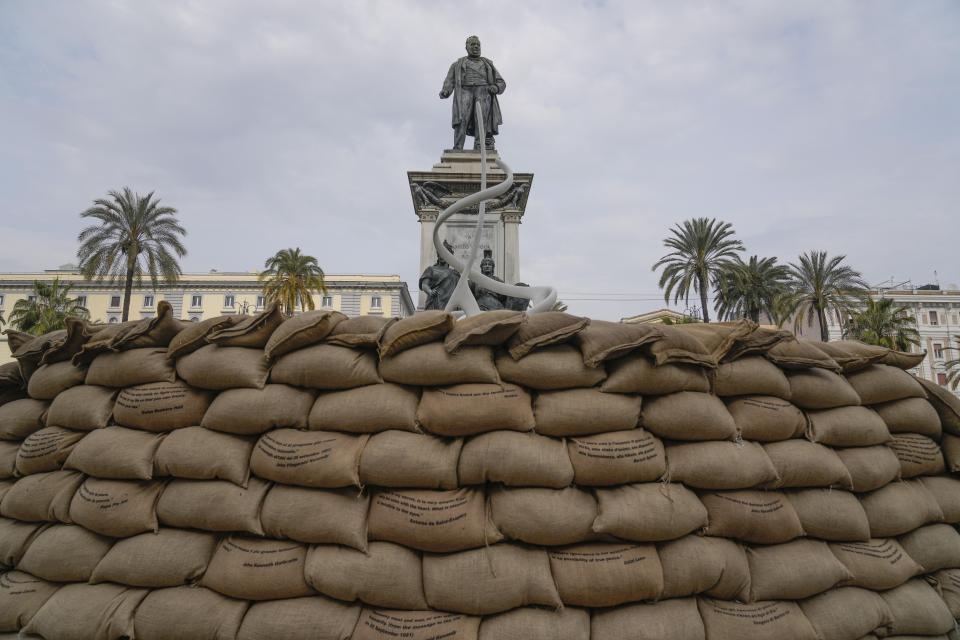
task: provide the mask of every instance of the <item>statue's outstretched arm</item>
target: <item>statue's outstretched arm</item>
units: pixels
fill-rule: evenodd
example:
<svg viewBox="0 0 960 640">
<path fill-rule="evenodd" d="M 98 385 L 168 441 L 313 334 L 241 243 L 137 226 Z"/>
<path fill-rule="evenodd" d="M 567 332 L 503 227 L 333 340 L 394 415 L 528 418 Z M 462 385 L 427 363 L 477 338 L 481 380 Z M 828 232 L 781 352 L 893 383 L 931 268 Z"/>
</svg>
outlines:
<svg viewBox="0 0 960 640">
<path fill-rule="evenodd" d="M 451 65 L 439 95 L 442 100 L 448 97 L 453 93 L 455 81 L 455 67 L 457 63 L 455 62 Z"/>
</svg>

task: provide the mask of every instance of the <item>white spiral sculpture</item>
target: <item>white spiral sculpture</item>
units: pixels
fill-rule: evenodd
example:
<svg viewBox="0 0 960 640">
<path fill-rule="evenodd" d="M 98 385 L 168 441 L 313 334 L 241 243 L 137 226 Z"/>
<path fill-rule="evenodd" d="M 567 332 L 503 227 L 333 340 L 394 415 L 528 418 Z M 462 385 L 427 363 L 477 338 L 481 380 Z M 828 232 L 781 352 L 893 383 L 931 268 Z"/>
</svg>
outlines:
<svg viewBox="0 0 960 640">
<path fill-rule="evenodd" d="M 471 281 L 485 289 L 501 295 L 530 299 L 531 305 L 527 313 L 537 313 L 552 310 L 557 298 L 556 288 L 548 286 L 519 286 L 505 283 L 486 276 L 474 268 L 480 243 L 485 213 L 485 201 L 503 195 L 513 184 L 513 172 L 506 163 L 498 159 L 495 164 L 506 174 L 504 181 L 487 189 L 487 159 L 481 103 L 477 101 L 475 109 L 477 124 L 477 140 L 481 141 L 481 189 L 476 193 L 461 198 L 445 209 L 438 217 L 433 234 L 433 242 L 439 256 L 461 274 L 456 287 L 446 305 L 445 310 L 450 312 L 460 310 L 468 317 L 482 312 L 469 285 Z M 478 204 L 478 216 L 467 262 L 462 262 L 443 246 L 439 233 L 441 226 L 452 214 Z"/>
</svg>

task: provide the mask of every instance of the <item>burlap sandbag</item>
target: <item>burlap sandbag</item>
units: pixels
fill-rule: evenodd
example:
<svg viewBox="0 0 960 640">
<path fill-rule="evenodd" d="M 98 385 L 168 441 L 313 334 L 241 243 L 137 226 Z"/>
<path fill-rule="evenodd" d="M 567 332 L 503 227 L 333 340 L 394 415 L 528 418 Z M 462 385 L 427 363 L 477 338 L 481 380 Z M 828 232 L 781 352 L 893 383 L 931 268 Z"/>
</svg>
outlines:
<svg viewBox="0 0 960 640">
<path fill-rule="evenodd" d="M 18 569 L 43 579 L 58 582 L 87 582 L 98 564 L 110 549 L 113 540 L 75 525 L 57 524 L 40 531 L 30 543 L 17 565 Z"/>
<path fill-rule="evenodd" d="M 286 354 L 278 359 L 271 370 L 271 382 L 315 389 L 348 389 L 378 383 L 382 381 L 377 369 L 376 357 L 372 352 L 333 345 L 320 343 Z"/>
<path fill-rule="evenodd" d="M 224 347 L 243 347 L 259 349 L 263 349 L 267 344 L 274 331 L 283 323 L 285 319 L 279 304 L 273 303 L 260 313 L 252 316 L 247 316 L 235 324 L 214 329 L 206 335 L 206 342 Z"/>
<path fill-rule="evenodd" d="M 934 496 L 944 515 L 944 522 L 952 524 L 960 523 L 960 480 L 956 476 L 940 476 L 926 477 L 919 479 L 925 488 Z"/>
<path fill-rule="evenodd" d="M 834 450 L 850 474 L 853 491 L 860 493 L 876 490 L 899 478 L 900 474 L 900 463 L 894 452 L 887 445 L 877 445 L 879 446 L 842 448 Z"/>
<path fill-rule="evenodd" d="M 220 640 L 224 638 L 235 638 L 250 603 L 225 597 L 209 589 L 182 586 L 151 591 L 137 608 L 134 619 L 135 632 L 137 640 L 164 640 L 172 638 L 190 638 L 194 640 Z"/>
<path fill-rule="evenodd" d="M 613 535 L 619 538 L 641 542 L 655 542 L 675 539 L 707 526 L 707 511 L 694 493 L 680 484 L 644 483 L 605 489 L 597 489 L 598 514 L 592 526 L 593 532 Z"/>
<path fill-rule="evenodd" d="M 798 604 L 792 602 L 770 601 L 745 604 L 700 597 L 697 602 L 708 640 L 734 638 L 741 640 L 821 640 L 803 614 Z"/>
<path fill-rule="evenodd" d="M 757 348 L 756 344 L 751 343 L 751 336 L 758 330 L 758 325 L 747 319 L 739 319 L 725 322 L 702 323 L 698 322 L 682 324 L 671 327 L 696 338 L 706 349 L 716 362 L 736 360 L 745 351 L 749 352 L 751 348 Z"/>
<path fill-rule="evenodd" d="M 940 419 L 936 411 L 927 399 L 914 397 L 897 400 L 873 406 L 872 408 L 881 416 L 891 433 L 915 433 L 925 435 L 935 440 L 940 440 L 942 432 Z"/>
<path fill-rule="evenodd" d="M 816 343 L 817 348 L 835 360 L 842 368 L 845 373 L 859 371 L 885 358 L 889 350 L 887 348 L 851 340 L 821 342 Z"/>
<path fill-rule="evenodd" d="M 744 547 L 732 540 L 698 535 L 688 535 L 676 540 L 659 544 L 658 551 L 663 573 L 664 585 L 661 598 L 676 598 L 704 593 L 712 597 L 727 600 L 747 600 L 750 583 L 750 572 Z"/>
<path fill-rule="evenodd" d="M 673 326 L 661 325 L 660 329 L 663 335 L 659 340 L 648 345 L 646 349 L 653 358 L 658 366 L 669 364 L 688 364 L 699 365 L 714 368 L 717 364 L 717 354 L 712 353 L 701 341 L 698 336 L 687 330 L 687 326 Z"/>
<path fill-rule="evenodd" d="M 276 328 L 270 336 L 264 348 L 264 354 L 268 360 L 272 360 L 292 351 L 303 348 L 322 341 L 336 325 L 347 319 L 346 315 L 336 311 L 326 310 L 315 310 L 302 313 L 286 320 Z"/>
<path fill-rule="evenodd" d="M 466 383 L 499 383 L 499 375 L 494 365 L 492 348 L 487 346 L 478 346 L 464 347 L 453 353 L 447 353 L 442 342 L 434 342 L 409 349 L 380 361 L 379 371 L 385 381 L 399 384 L 423 386 L 439 386 Z"/>
<path fill-rule="evenodd" d="M 944 456 L 938 444 L 926 436 L 910 433 L 894 434 L 891 441 L 887 444 L 894 452 L 900 462 L 901 470 L 901 477 L 905 479 L 923 475 L 939 475 L 945 472 Z"/>
<path fill-rule="evenodd" d="M 499 353 L 496 357 L 496 367 L 502 379 L 528 388 L 540 390 L 551 390 L 594 387 L 605 379 L 606 373 L 603 367 L 589 367 L 584 364 L 580 351 L 573 345 L 556 345 L 535 351 L 519 360 L 515 360 L 509 354 Z"/>
<path fill-rule="evenodd" d="M 811 441 L 835 447 L 859 447 L 883 444 L 890 441 L 891 436 L 884 422 L 875 411 L 866 407 L 851 406 L 831 409 L 807 412 L 809 423 L 807 435 Z"/>
<path fill-rule="evenodd" d="M 899 542 L 906 553 L 924 568 L 925 573 L 946 569 L 953 569 L 960 568 L 960 534 L 953 526 L 946 524 L 931 524 L 919 528 L 900 537 Z"/>
<path fill-rule="evenodd" d="M 584 362 L 587 366 L 596 367 L 600 366 L 606 361 L 622 357 L 638 349 L 644 345 L 660 339 L 663 334 L 659 327 L 648 324 L 626 323 L 595 320 L 591 320 L 590 324 L 577 334 L 576 341 L 583 355 Z"/>
<path fill-rule="evenodd" d="M 852 489 L 852 481 L 849 472 L 835 451 L 822 445 L 804 440 L 793 439 L 780 442 L 768 443 L 763 446 L 776 471 L 779 480 L 770 484 L 768 488 L 840 487 Z"/>
<path fill-rule="evenodd" d="M 946 604 L 929 584 L 922 579 L 913 579 L 900 586 L 880 594 L 889 607 L 892 615 L 891 635 L 900 635 L 913 634 L 927 636 L 948 633 L 954 629 L 955 621 Z"/>
<path fill-rule="evenodd" d="M 11 518 L 0 517 L 0 564 L 4 567 L 14 567 L 19 563 L 20 559 L 35 536 L 49 526 L 47 523 L 37 523 L 25 522 Z"/>
<path fill-rule="evenodd" d="M 305 567 L 305 575 L 308 583 L 319 593 L 347 602 L 359 601 L 373 606 L 415 610 L 428 608 L 424 595 L 420 553 L 388 542 L 371 542 L 366 553 L 340 545 L 317 545 L 309 547 Z"/>
<path fill-rule="evenodd" d="M 317 398 L 309 413 L 309 428 L 316 430 L 343 431 L 357 433 L 375 433 L 393 429 L 414 432 L 418 430 L 416 414 L 420 398 L 419 389 L 388 383 L 381 383 L 348 390 L 323 393 Z"/>
<path fill-rule="evenodd" d="M 167 347 L 172 339 L 187 326 L 187 322 L 177 319 L 174 314 L 172 305 L 167 300 L 160 300 L 157 305 L 156 313 L 153 317 L 145 318 L 131 324 L 129 328 L 113 336 L 110 342 L 110 348 L 114 350 L 128 350 L 137 348 L 156 347 Z M 101 336 L 97 335 L 92 339 L 97 339 Z"/>
<path fill-rule="evenodd" d="M 164 488 L 162 482 L 140 481 L 110 480 L 88 477 L 79 488 L 74 496 L 70 506 L 70 517 L 75 523 L 101 534 L 116 537 L 127 537 L 149 531 L 156 531 L 158 527 L 156 508 L 157 501 Z"/>
<path fill-rule="evenodd" d="M 503 536 L 490 519 L 484 490 L 461 488 L 447 491 L 413 490 L 377 491 L 371 498 L 368 519 L 368 539 L 397 543 L 410 548 L 437 553 L 445 553 L 481 547 L 502 540 Z"/>
<path fill-rule="evenodd" d="M 356 605 L 349 605 L 319 596 L 252 603 L 245 616 L 236 640 L 273 640 L 280 637 L 286 640 L 345 640 L 350 639 L 362 609 Z"/>
<path fill-rule="evenodd" d="M 154 463 L 154 469 L 157 476 L 170 476 L 178 478 L 205 480 L 226 480 L 242 486 L 247 486 L 250 470 L 249 463 L 254 444 L 251 438 L 220 433 L 201 427 L 189 427 L 172 432 L 165 436 L 156 451 Z"/>
<path fill-rule="evenodd" d="M 460 455 L 458 470 L 459 484 L 464 485 L 483 484 L 487 482 L 499 482 L 509 486 L 524 486 L 561 488 L 569 486 L 574 478 L 574 472 L 564 441 L 535 434 L 509 431 L 494 431 L 469 438 L 464 445 Z"/>
<path fill-rule="evenodd" d="M 145 384 L 123 389 L 117 397 L 113 413 L 115 422 L 122 425 L 157 432 L 169 431 L 199 424 L 211 403 L 213 396 L 211 392 L 193 388 L 181 381 Z"/>
<path fill-rule="evenodd" d="M 907 554 L 896 540 L 878 538 L 863 542 L 832 543 L 830 547 L 835 556 L 847 569 L 852 577 L 846 580 L 845 584 L 880 591 L 897 587 L 916 575 L 923 573 L 924 569 Z"/>
<path fill-rule="evenodd" d="M 609 362 L 607 366 L 609 374 L 601 387 L 604 392 L 619 393 L 637 393 L 645 395 L 664 395 L 681 391 L 710 392 L 710 386 L 705 367 L 681 364 L 666 364 L 657 366 L 647 357 L 637 354 L 632 355 Z"/>
<path fill-rule="evenodd" d="M 287 484 L 312 487 L 333 488 L 359 485 L 359 470 L 360 456 L 369 436 L 320 431 L 304 431 L 292 429 L 277 429 L 264 434 L 259 438 L 250 458 L 250 470 L 261 478 Z"/>
<path fill-rule="evenodd" d="M 277 484 L 270 489 L 262 505 L 260 516 L 264 531 L 268 537 L 280 539 L 286 538 L 307 543 L 340 544 L 363 550 L 367 549 L 367 515 L 370 502 L 369 493 L 360 494 L 353 488 L 337 490 L 321 490 Z"/>
<path fill-rule="evenodd" d="M 873 405 L 911 397 L 925 398 L 926 394 L 918 382 L 908 373 L 898 368 L 881 364 L 874 364 L 856 372 L 846 374 L 847 380 L 859 395 L 863 405 Z"/>
<path fill-rule="evenodd" d="M 720 490 L 735 489 L 744 489 L 775 484 L 778 478 L 777 471 L 761 444 L 750 442 L 713 441 L 671 445 L 666 447 L 668 473 L 672 481 L 682 483 L 691 488 Z"/>
<path fill-rule="evenodd" d="M 489 497 L 493 520 L 507 538 L 537 545 L 564 545 L 587 541 L 596 538 L 591 528 L 597 516 L 597 502 L 589 492 L 573 487 L 560 490 L 536 488 L 497 489 L 492 491 Z"/>
<path fill-rule="evenodd" d="M 116 426 L 91 431 L 75 446 L 66 461 L 64 467 L 81 471 L 89 476 L 111 479 L 147 480 L 153 478 L 154 459 L 164 436 L 139 430 Z"/>
<path fill-rule="evenodd" d="M 802 611 L 820 638 L 829 638 L 839 640 L 857 640 L 870 633 L 886 633 L 892 621 L 892 613 L 884 600 L 878 594 L 865 589 L 853 587 L 845 587 L 831 590 L 800 603 Z"/>
<path fill-rule="evenodd" d="M 848 492 L 832 489 L 806 489 L 788 492 L 788 498 L 799 518 L 802 528 L 807 536 L 818 539 L 834 541 L 866 541 L 870 539 L 869 521 L 856 495 Z"/>
<path fill-rule="evenodd" d="M 316 396 L 315 391 L 278 384 L 267 384 L 261 389 L 228 389 L 218 394 L 202 418 L 202 422 L 194 422 L 211 430 L 242 435 L 259 434 L 274 428 L 290 427 L 303 429 L 307 427 L 307 419 Z"/>
<path fill-rule="evenodd" d="M 388 318 L 368 315 L 364 316 L 352 317 L 342 321 L 335 326 L 327 337 L 326 342 L 340 346 L 355 348 L 363 348 L 376 349 L 385 330 L 393 323 L 397 322 L 397 318 Z"/>
<path fill-rule="evenodd" d="M 22 635 L 35 634 L 45 638 L 55 638 L 59 640 L 115 640 L 125 637 L 134 637 L 134 611 L 149 591 L 142 589 L 133 589 L 109 583 L 93 585 L 80 583 L 65 585 L 50 597 L 22 630 Z"/>
<path fill-rule="evenodd" d="M 209 344 L 176 360 L 176 374 L 193 387 L 217 391 L 236 388 L 247 388 L 262 389 L 266 383 L 269 373 L 267 363 L 260 349 L 241 347 L 225 347 Z"/>
<path fill-rule="evenodd" d="M 534 402 L 534 412 L 536 419 L 536 428 L 538 433 L 555 437 L 592 435 L 605 432 L 626 430 L 635 428 L 640 420 L 641 397 L 636 395 L 604 393 L 596 389 L 571 389 L 558 391 L 547 391 L 538 394 Z"/>
<path fill-rule="evenodd" d="M 692 441 L 703 440 L 733 440 L 737 434 L 737 429 L 732 417 L 721 400 L 715 396 L 709 394 L 693 392 L 681 392 L 658 397 L 648 398 L 643 406 L 642 419 L 643 426 L 661 438 Z"/>
<path fill-rule="evenodd" d="M 43 365 L 69 361 L 81 350 L 88 341 L 97 339 L 97 334 L 109 327 L 109 325 L 95 324 L 74 316 L 65 318 L 66 334 L 62 342 L 52 343 L 43 353 L 39 363 Z"/>
<path fill-rule="evenodd" d="M 162 527 L 155 533 L 146 533 L 116 541 L 96 566 L 90 578 L 90 583 L 111 582 L 132 586 L 152 588 L 173 587 L 194 582 L 204 573 L 218 542 L 216 534 L 174 528 Z"/>
<path fill-rule="evenodd" d="M 878 361 L 878 363 L 893 366 L 905 370 L 913 369 L 919 366 L 926 359 L 927 351 L 912 352 L 908 352 L 889 349 L 884 357 Z"/>
<path fill-rule="evenodd" d="M 933 576 L 936 581 L 936 587 L 937 591 L 947 605 L 951 612 L 955 618 L 960 617 L 960 570 L 954 569 L 937 571 Z M 2 576 L 0 576 L 0 588 L 2 588 Z"/>
<path fill-rule="evenodd" d="M 11 570 L 0 574 L 0 632 L 16 632 L 28 623 L 45 602 L 59 589 L 60 585 L 48 582 L 20 571 Z"/>
<path fill-rule="evenodd" d="M 234 325 L 245 318 L 241 315 L 223 315 L 196 322 L 191 322 L 171 339 L 167 351 L 169 359 L 176 359 L 193 352 L 207 345 L 206 335 L 219 329 Z"/>
<path fill-rule="evenodd" d="M 484 548 L 443 555 L 426 554 L 423 559 L 423 581 L 426 600 L 433 609 L 476 615 L 488 615 L 527 605 L 539 605 L 560 608 L 562 604 L 551 574 L 550 564 L 546 551 L 503 543 Z"/>
<path fill-rule="evenodd" d="M 666 473 L 666 458 L 663 444 L 660 440 L 645 430 L 638 428 L 586 436 L 568 438 L 566 444 L 568 457 L 572 465 L 576 484 L 583 486 L 605 486 L 656 481 Z"/>
<path fill-rule="evenodd" d="M 493 346 L 501 345 L 517 332 L 528 316 L 523 312 L 507 310 L 495 310 L 459 320 L 444 339 L 444 347 L 447 351 L 452 353 L 464 346 L 482 345 Z"/>
<path fill-rule="evenodd" d="M 13 479 L 8 479 L 4 480 L 0 480 L 0 501 L 1 503 L 5 494 L 12 488 L 15 483 Z M 6 444 L 11 444 L 10 442 Z"/>
<path fill-rule="evenodd" d="M 417 611 L 374 609 L 363 608 L 351 640 L 392 640 L 398 637 L 413 640 L 477 640 L 481 617 L 466 616 L 436 611 Z"/>
<path fill-rule="evenodd" d="M 381 358 L 386 358 L 406 350 L 420 345 L 442 340 L 452 329 L 455 323 L 453 316 L 445 311 L 433 310 L 427 310 L 399 320 L 386 327 L 379 342 L 379 354 Z"/>
<path fill-rule="evenodd" d="M 484 618 L 480 627 L 479 640 L 590 640 L 590 614 L 587 610 L 567 607 L 559 611 L 529 607 L 522 607 L 500 614 Z"/>
<path fill-rule="evenodd" d="M 463 436 L 498 430 L 528 431 L 534 428 L 534 417 L 529 393 L 523 389 L 514 385 L 478 384 L 464 384 L 449 387 L 424 390 L 417 413 L 418 422 L 431 433 L 444 436 Z"/>
<path fill-rule="evenodd" d="M 509 355 L 515 359 L 521 359 L 534 352 L 550 345 L 554 345 L 570 341 L 590 324 L 590 319 L 575 316 L 561 312 L 546 312 L 528 315 L 526 320 L 511 338 L 508 344 Z"/>
<path fill-rule="evenodd" d="M 828 370 L 820 368 L 813 368 L 802 370 L 792 370 L 786 372 L 791 388 L 791 402 L 802 409 L 809 410 L 815 410 L 849 406 L 855 406 L 860 404 L 860 397 L 850 384 L 841 376 Z"/>
<path fill-rule="evenodd" d="M 790 384 L 783 372 L 776 366 L 762 356 L 750 356 L 719 365 L 714 374 L 714 391 L 719 396 L 766 395 L 789 400 L 791 392 Z"/>
<path fill-rule="evenodd" d="M 231 535 L 220 542 L 199 584 L 227 596 L 248 600 L 270 600 L 306 596 L 314 593 L 304 579 L 304 564 L 308 547 L 299 543 Z"/>
<path fill-rule="evenodd" d="M 35 474 L 21 478 L 4 494 L 0 507 L 0 516 L 31 522 L 55 521 L 71 523 L 70 512 L 70 505 L 75 493 L 84 479 L 83 475 L 75 471 L 61 470 Z"/>
<path fill-rule="evenodd" d="M 825 542 L 813 540 L 798 539 L 784 544 L 748 547 L 746 551 L 751 574 L 750 601 L 779 600 L 798 600 L 821 593 L 852 577 L 845 567 L 836 559 Z"/>
<path fill-rule="evenodd" d="M 651 604 L 637 604 L 596 611 L 591 618 L 591 640 L 621 640 L 628 637 L 634 640 L 705 640 L 707 636 L 694 598 L 666 600 Z"/>
<path fill-rule="evenodd" d="M 927 393 L 928 400 L 940 417 L 942 427 L 945 432 L 960 437 L 960 399 L 949 390 L 931 381 L 917 377 L 917 381 Z"/>
<path fill-rule="evenodd" d="M 10 402 L 0 406 L 0 439 L 21 441 L 44 426 L 44 419 L 50 403 L 40 400 L 25 398 Z M 65 426 L 52 421 L 47 422 L 52 425 Z"/>
<path fill-rule="evenodd" d="M 458 487 L 457 472 L 458 461 L 463 444 L 463 439 L 439 438 L 431 435 L 392 430 L 375 434 L 371 436 L 361 455 L 359 473 L 361 484 L 387 487 L 452 489 Z"/>
<path fill-rule="evenodd" d="M 787 542 L 803 535 L 803 530 L 796 512 L 784 494 L 771 491 L 730 491 L 728 492 L 713 492 L 701 494 L 700 499 L 708 514 L 709 524 L 704 531 L 706 535 L 730 538 L 757 544 L 777 544 Z"/>
<path fill-rule="evenodd" d="M 87 373 L 85 368 L 75 366 L 68 361 L 41 365 L 30 377 L 27 388 L 30 397 L 41 400 L 52 400 L 60 393 L 71 387 L 83 384 Z"/>
<path fill-rule="evenodd" d="M 117 390 L 109 388 L 90 385 L 80 385 L 71 388 L 58 395 L 50 405 L 46 418 L 47 424 L 78 430 L 91 430 L 107 426 L 114 411 L 114 407 Z"/>
<path fill-rule="evenodd" d="M 745 440 L 761 442 L 775 442 L 802 436 L 807 428 L 807 419 L 800 409 L 788 401 L 770 396 L 748 396 L 732 398 L 726 401 L 727 407 L 741 436 Z"/>
<path fill-rule="evenodd" d="M 77 444 L 87 434 L 58 427 L 46 427 L 28 436 L 20 445 L 16 458 L 16 473 L 21 476 L 57 470 L 61 468 Z"/>
<path fill-rule="evenodd" d="M 17 457 L 20 447 L 20 442 L 0 440 L 0 481 L 12 478 L 16 475 L 16 465 Z M 3 495 L 0 495 L 1 500 Z"/>
<path fill-rule="evenodd" d="M 157 505 L 157 515 L 161 523 L 166 526 L 224 532 L 240 531 L 257 535 L 264 535 L 260 519 L 260 509 L 271 483 L 252 477 L 245 489 L 227 481 L 174 480 L 168 484 Z"/>
<path fill-rule="evenodd" d="M 592 607 L 607 607 L 629 602 L 658 599 L 663 589 L 663 575 L 656 547 L 651 544 L 601 543 L 587 543 L 549 551 L 550 567 L 563 604 Z"/>
<path fill-rule="evenodd" d="M 139 348 L 118 352 L 106 352 L 99 355 L 91 362 L 86 378 L 86 384 L 116 388 L 120 388 L 155 382 L 173 382 L 176 378 L 173 362 L 167 358 L 166 348 Z"/>
<path fill-rule="evenodd" d="M 872 537 L 887 537 L 901 535 L 929 523 L 943 521 L 943 514 L 933 496 L 918 480 L 891 483 L 878 490 L 861 496 L 861 503 L 868 517 Z"/>
</svg>

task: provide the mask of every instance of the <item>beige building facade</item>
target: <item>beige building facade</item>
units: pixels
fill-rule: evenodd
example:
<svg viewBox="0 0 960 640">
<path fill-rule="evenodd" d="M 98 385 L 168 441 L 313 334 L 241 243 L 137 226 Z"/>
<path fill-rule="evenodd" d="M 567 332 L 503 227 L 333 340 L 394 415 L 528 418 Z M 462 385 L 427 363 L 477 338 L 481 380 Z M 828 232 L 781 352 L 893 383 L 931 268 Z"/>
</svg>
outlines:
<svg viewBox="0 0 960 640">
<path fill-rule="evenodd" d="M 146 279 L 142 286 L 133 288 L 129 316 L 131 320 L 152 317 L 159 302 L 165 300 L 170 303 L 176 316 L 184 320 L 198 321 L 225 314 L 253 314 L 263 310 L 265 303 L 257 272 L 213 272 L 184 274 L 177 283 L 170 285 L 160 283 L 155 291 Z M 349 316 L 374 315 L 405 317 L 414 313 L 415 307 L 406 284 L 398 275 L 348 275 L 332 274 L 325 276 L 328 293 L 313 295 L 315 307 L 338 310 Z M 109 323 L 119 322 L 122 316 L 123 286 L 86 280 L 75 269 L 63 268 L 32 273 L 0 273 L 0 309 L 8 323 L 3 328 L 10 328 L 9 318 L 17 301 L 32 296 L 35 281 L 50 283 L 56 278 L 72 285 L 71 296 L 79 298 L 88 310 L 93 321 Z M 5 336 L 0 336 L 0 363 L 9 361 L 10 355 Z"/>
</svg>

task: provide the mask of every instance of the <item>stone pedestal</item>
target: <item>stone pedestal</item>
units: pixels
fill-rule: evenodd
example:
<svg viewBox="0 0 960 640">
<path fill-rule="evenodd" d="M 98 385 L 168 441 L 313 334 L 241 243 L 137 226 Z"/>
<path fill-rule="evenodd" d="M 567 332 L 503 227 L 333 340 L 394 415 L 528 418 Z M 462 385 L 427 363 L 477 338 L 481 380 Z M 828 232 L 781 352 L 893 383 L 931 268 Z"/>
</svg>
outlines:
<svg viewBox="0 0 960 640">
<path fill-rule="evenodd" d="M 432 239 L 435 223 L 440 212 L 458 199 L 480 190 L 481 168 L 480 152 L 469 150 L 446 150 L 430 171 L 409 171 L 408 176 L 414 210 L 421 224 L 420 259 L 420 273 L 436 262 L 437 256 Z M 511 285 L 520 281 L 519 226 L 525 211 L 534 174 L 514 172 L 514 185 L 503 197 L 486 202 L 486 214 L 476 269 L 484 249 L 490 249 L 496 264 L 495 275 Z M 455 213 L 444 226 L 440 236 L 454 247 L 454 253 L 464 259 L 468 257 L 476 220 L 477 209 Z M 505 175 L 495 164 L 498 152 L 492 151 L 487 154 L 488 162 L 487 183 L 490 187 L 502 181 Z M 425 297 L 421 291 L 418 301 L 418 308 L 423 308 Z"/>
</svg>

